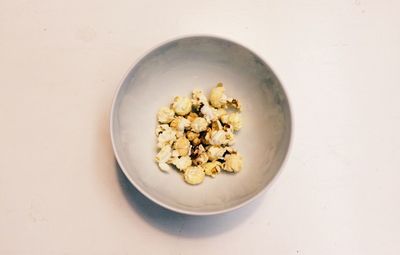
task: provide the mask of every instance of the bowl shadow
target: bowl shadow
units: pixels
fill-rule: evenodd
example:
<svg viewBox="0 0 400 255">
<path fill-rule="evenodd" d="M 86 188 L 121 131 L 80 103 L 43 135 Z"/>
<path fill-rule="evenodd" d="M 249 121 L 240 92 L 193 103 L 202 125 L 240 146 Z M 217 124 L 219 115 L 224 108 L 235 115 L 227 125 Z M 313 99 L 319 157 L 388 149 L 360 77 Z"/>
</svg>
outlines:
<svg viewBox="0 0 400 255">
<path fill-rule="evenodd" d="M 195 216 L 178 213 L 167 209 L 153 202 L 145 196 L 133 186 L 122 171 L 118 163 L 115 161 L 117 178 L 119 182 L 122 192 L 133 211 L 139 215 L 148 223 L 154 227 L 166 233 L 188 238 L 194 238 L 217 235 L 230 230 L 244 222 L 255 211 L 262 201 L 262 196 L 243 207 L 227 213 L 208 216 Z"/>
</svg>

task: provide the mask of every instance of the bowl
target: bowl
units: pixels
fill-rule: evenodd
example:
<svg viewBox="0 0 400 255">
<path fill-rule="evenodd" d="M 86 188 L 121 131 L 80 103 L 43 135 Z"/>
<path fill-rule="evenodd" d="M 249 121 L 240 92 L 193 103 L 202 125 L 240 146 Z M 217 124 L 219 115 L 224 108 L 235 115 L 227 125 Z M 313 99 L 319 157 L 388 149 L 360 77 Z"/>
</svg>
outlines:
<svg viewBox="0 0 400 255">
<path fill-rule="evenodd" d="M 190 36 L 169 41 L 153 49 L 138 61 L 129 71 L 117 90 L 112 107 L 110 125 L 112 143 L 116 158 L 123 172 L 132 184 L 149 199 L 166 208 L 176 212 L 193 215 L 210 215 L 226 212 L 240 207 L 257 197 L 267 188 L 279 171 L 288 151 L 291 134 L 291 116 L 288 100 L 280 81 L 268 65 L 257 55 L 246 47 L 229 40 L 211 36 Z M 244 159 L 243 169 L 237 174 L 220 173 L 216 178 L 206 178 L 202 184 L 193 186 L 184 182 L 182 174 L 175 170 L 165 173 L 160 171 L 154 159 L 157 152 L 155 131 L 156 123 L 156 113 L 160 107 L 169 105 L 176 95 L 190 96 L 193 89 L 200 88 L 207 93 L 219 82 L 223 82 L 227 95 L 240 99 L 243 106 L 243 127 L 236 136 L 235 148 L 241 153 Z"/>
</svg>

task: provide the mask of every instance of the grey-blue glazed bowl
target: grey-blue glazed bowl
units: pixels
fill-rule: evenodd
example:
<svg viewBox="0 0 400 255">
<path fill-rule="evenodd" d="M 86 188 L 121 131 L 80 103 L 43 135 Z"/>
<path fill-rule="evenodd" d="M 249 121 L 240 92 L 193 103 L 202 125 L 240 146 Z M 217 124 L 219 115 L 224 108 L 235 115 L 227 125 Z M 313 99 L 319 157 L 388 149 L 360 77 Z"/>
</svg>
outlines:
<svg viewBox="0 0 400 255">
<path fill-rule="evenodd" d="M 263 59 L 247 48 L 230 40 L 209 36 L 191 36 L 173 40 L 156 47 L 139 60 L 127 74 L 118 89 L 113 102 L 111 116 L 111 133 L 112 143 L 116 157 L 124 173 L 133 185 L 148 198 L 161 206 L 180 213 L 195 215 L 210 215 L 226 212 L 242 206 L 255 198 L 265 190 L 280 170 L 288 151 L 291 135 L 291 115 L 287 96 L 278 78 Z M 199 88 L 208 93 L 218 82 L 223 82 L 228 95 L 240 99 L 242 103 L 244 124 L 242 130 L 237 134 L 235 147 L 244 157 L 244 168 L 236 175 L 223 173 L 214 178 L 208 178 L 200 185 L 192 186 L 185 183 L 180 173 L 172 170 L 168 173 L 160 172 L 154 159 L 157 152 L 155 135 L 156 115 L 159 108 L 170 104 L 172 99 L 177 95 L 190 96 L 192 89 Z"/>
</svg>

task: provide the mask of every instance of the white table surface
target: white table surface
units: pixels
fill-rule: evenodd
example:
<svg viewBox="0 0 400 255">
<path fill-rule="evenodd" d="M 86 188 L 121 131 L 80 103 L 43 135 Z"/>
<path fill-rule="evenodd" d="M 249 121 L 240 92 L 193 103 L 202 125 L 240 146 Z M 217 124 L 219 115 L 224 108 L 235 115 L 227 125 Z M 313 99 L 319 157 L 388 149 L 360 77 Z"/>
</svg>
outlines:
<svg viewBox="0 0 400 255">
<path fill-rule="evenodd" d="M 321 1 L 129 1 L 3 0 L 0 4 L 0 153 L 0 254 L 246 254 L 388 254 L 400 254 L 400 28 L 400 1 L 355 0 Z M 114 92 L 122 77 L 134 61 L 151 47 L 174 37 L 198 33 L 213 34 L 232 39 L 253 49 L 267 60 L 284 84 L 291 102 L 294 120 L 294 131 L 291 149 L 282 173 L 268 192 L 253 203 L 233 213 L 211 217 L 193 217 L 176 214 L 156 206 L 137 192 L 128 182 L 116 165 L 111 147 L 108 127 L 110 106 Z"/>
</svg>

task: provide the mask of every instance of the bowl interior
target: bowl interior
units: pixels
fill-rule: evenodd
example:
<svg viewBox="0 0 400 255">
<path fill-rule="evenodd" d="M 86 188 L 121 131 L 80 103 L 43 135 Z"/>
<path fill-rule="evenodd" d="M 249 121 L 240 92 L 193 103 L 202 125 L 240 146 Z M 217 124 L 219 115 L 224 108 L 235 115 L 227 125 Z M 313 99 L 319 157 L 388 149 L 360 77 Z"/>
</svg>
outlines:
<svg viewBox="0 0 400 255">
<path fill-rule="evenodd" d="M 152 51 L 139 61 L 126 77 L 114 101 L 111 126 L 114 149 L 121 166 L 130 181 L 145 195 L 162 206 L 180 212 L 192 214 L 212 214 L 226 211 L 237 207 L 249 200 L 262 191 L 278 172 L 287 152 L 290 138 L 291 120 L 288 102 L 280 83 L 269 67 L 257 56 L 246 48 L 227 40 L 211 37 L 188 37 L 167 43 Z M 190 96 L 193 89 L 199 88 L 208 93 L 219 82 L 223 82 L 227 95 L 240 99 L 242 103 L 244 124 L 242 129 L 236 136 L 235 148 L 244 156 L 244 168 L 237 174 L 222 173 L 215 178 L 208 178 L 200 185 L 192 186 L 185 183 L 180 173 L 172 169 L 169 173 L 164 173 L 159 170 L 154 160 L 157 151 L 155 132 L 157 111 L 160 107 L 169 105 L 176 95 Z"/>
</svg>

